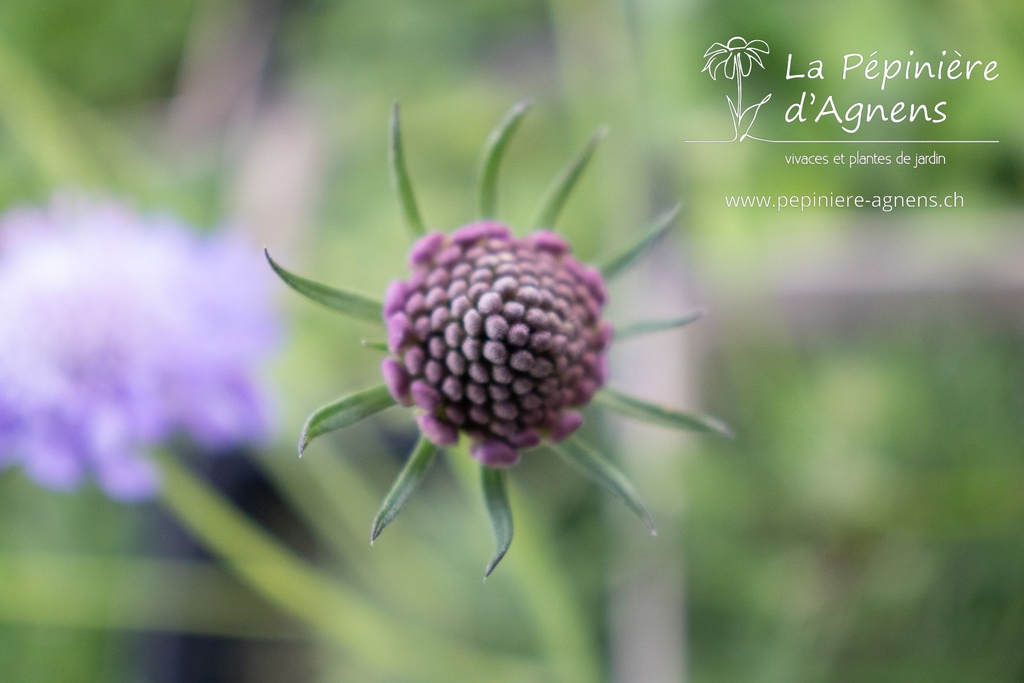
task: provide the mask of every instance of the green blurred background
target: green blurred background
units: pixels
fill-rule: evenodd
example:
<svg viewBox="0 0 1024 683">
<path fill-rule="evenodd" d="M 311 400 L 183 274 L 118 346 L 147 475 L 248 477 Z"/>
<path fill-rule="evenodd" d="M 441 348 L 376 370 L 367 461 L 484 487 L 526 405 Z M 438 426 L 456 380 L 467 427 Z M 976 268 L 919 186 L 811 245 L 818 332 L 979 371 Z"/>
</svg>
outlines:
<svg viewBox="0 0 1024 683">
<path fill-rule="evenodd" d="M 288 328 L 280 359 L 268 372 L 279 389 L 279 441 L 265 452 L 193 465 L 241 507 L 349 592 L 353 619 L 366 612 L 376 626 L 329 637 L 282 611 L 191 540 L 158 504 L 120 507 L 88 489 L 69 495 L 33 489 L 15 470 L 0 474 L 0 680 L 9 683 L 224 681 L 253 682 L 359 681 L 912 682 L 1024 682 L 1024 48 L 1024 9 L 1014 0 L 837 3 L 651 0 L 526 2 L 413 0 L 6 0 L 0 6 L 0 206 L 45 201 L 55 189 L 74 187 L 125 198 L 143 208 L 173 211 L 204 230 L 227 221 L 242 226 L 293 270 L 374 295 L 402 273 L 407 239 L 389 187 L 385 146 L 390 103 L 401 100 L 407 155 L 428 224 L 447 230 L 470 220 L 479 146 L 505 109 L 524 96 L 536 102 L 502 168 L 501 214 L 520 229 L 552 176 L 602 124 L 610 131 L 560 224 L 586 260 L 608 256 L 637 237 L 655 215 L 681 198 L 684 218 L 666 246 L 612 288 L 611 318 L 619 322 L 706 310 L 695 325 L 615 347 L 612 380 L 637 394 L 720 417 L 736 429 L 735 441 L 682 436 L 595 413 L 586 428 L 611 449 L 650 507 L 660 534 L 650 539 L 626 510 L 540 452 L 513 473 L 517 536 L 509 556 L 485 585 L 479 581 L 492 544 L 481 503 L 460 484 L 459 465 L 438 467 L 372 551 L 365 541 L 370 521 L 415 436 L 407 414 L 385 414 L 294 457 L 294 438 L 311 408 L 375 381 L 377 357 L 359 343 L 375 332 L 280 292 Z M 948 163 L 930 168 L 792 168 L 783 154 L 850 152 L 827 144 L 794 148 L 752 141 L 716 146 L 686 141 L 729 137 L 728 81 L 701 73 L 707 46 L 735 35 L 766 40 L 773 51 L 744 85 L 750 93 L 774 92 L 755 129 L 766 138 L 789 139 L 780 111 L 806 86 L 781 79 L 787 53 L 804 60 L 870 50 L 892 55 L 948 49 L 999 63 L 999 79 L 989 84 L 913 82 L 899 92 L 911 101 L 949 100 L 947 123 L 900 127 L 903 139 L 992 139 L 998 145 L 934 145 Z M 964 196 L 964 209 L 774 211 L 725 207 L 727 194 L 948 194 Z M 428 666 L 402 666 L 416 639 L 396 647 L 375 627 L 426 629 L 469 657 L 447 660 L 445 650 L 416 653 Z M 846 101 L 880 96 L 864 83 L 830 81 L 829 88 Z"/>
</svg>

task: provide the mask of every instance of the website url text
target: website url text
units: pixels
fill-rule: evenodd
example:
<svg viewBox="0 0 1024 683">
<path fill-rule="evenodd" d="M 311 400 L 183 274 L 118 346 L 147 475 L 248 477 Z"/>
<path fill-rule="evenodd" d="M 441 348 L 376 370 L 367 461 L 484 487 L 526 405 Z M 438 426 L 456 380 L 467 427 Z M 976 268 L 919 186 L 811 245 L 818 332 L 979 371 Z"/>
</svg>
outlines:
<svg viewBox="0 0 1024 683">
<path fill-rule="evenodd" d="M 774 209 L 779 212 L 784 210 L 833 209 L 853 208 L 858 209 L 870 208 L 888 212 L 897 209 L 917 209 L 964 208 L 964 197 L 955 192 L 947 196 L 929 195 L 849 195 L 830 193 L 826 194 L 792 195 L 725 195 L 726 206 L 730 208 L 751 208 Z"/>
</svg>

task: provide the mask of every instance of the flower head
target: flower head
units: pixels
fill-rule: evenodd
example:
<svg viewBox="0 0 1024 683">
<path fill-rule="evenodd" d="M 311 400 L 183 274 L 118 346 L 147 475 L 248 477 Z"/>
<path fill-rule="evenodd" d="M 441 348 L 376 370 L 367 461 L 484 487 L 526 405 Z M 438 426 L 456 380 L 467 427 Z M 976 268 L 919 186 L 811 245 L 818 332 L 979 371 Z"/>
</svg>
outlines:
<svg viewBox="0 0 1024 683">
<path fill-rule="evenodd" d="M 507 466 L 517 462 L 519 449 L 536 446 L 544 435 L 559 442 L 580 426 L 580 414 L 571 409 L 587 404 L 606 379 L 606 354 L 611 338 L 611 326 L 600 318 L 606 295 L 603 279 L 596 270 L 582 265 L 572 257 L 567 242 L 549 231 L 538 231 L 523 239 L 514 239 L 506 226 L 493 222 L 480 222 L 461 227 L 449 236 L 434 232 L 421 238 L 411 250 L 412 278 L 391 284 L 383 304 L 390 354 L 381 366 L 392 395 L 400 403 L 419 406 L 419 423 L 424 434 L 437 445 L 455 444 L 461 431 L 472 439 L 471 454 L 486 466 Z"/>
<path fill-rule="evenodd" d="M 717 80 L 717 72 L 721 69 L 726 79 L 732 80 L 740 76 L 750 76 L 754 62 L 763 69 L 764 65 L 761 55 L 769 54 L 769 47 L 765 41 L 759 39 L 748 41 L 739 36 L 735 36 L 725 44 L 717 42 L 711 45 L 704 55 L 706 62 L 702 70 L 708 72 L 713 80 Z"/>
<path fill-rule="evenodd" d="M 180 432 L 207 448 L 220 448 L 264 436 L 268 429 L 266 402 L 255 375 L 256 364 L 266 357 L 277 334 L 266 280 L 247 247 L 227 234 L 201 238 L 181 223 L 167 217 L 139 217 L 120 204 L 61 197 L 45 208 L 12 209 L 0 221 L 0 374 L 0 465 L 20 464 L 34 481 L 50 488 L 71 489 L 91 472 L 109 496 L 130 501 L 154 495 L 159 483 L 156 467 L 146 456 L 146 449 Z"/>
<path fill-rule="evenodd" d="M 306 422 L 299 444 L 300 455 L 312 439 L 396 404 L 414 407 L 422 436 L 373 521 L 371 543 L 394 517 L 425 474 L 439 446 L 449 446 L 468 436 L 470 453 L 481 465 L 481 484 L 499 548 L 485 571 L 489 575 L 511 545 L 512 515 L 505 487 L 505 469 L 519 460 L 520 451 L 548 442 L 554 451 L 576 465 L 634 511 L 653 533 L 651 518 L 623 474 L 572 433 L 582 425 L 581 409 L 596 399 L 623 414 L 672 427 L 728 433 L 728 429 L 715 420 L 653 405 L 605 387 L 612 326 L 601 317 L 607 297 L 605 282 L 635 261 L 666 233 L 679 208 L 667 212 L 649 233 L 598 270 L 575 260 L 566 241 L 550 229 L 603 134 L 600 130 L 550 187 L 533 224 L 546 227 L 517 238 L 505 224 L 487 218 L 447 233 L 425 232 L 404 162 L 396 105 L 391 125 L 391 158 L 394 183 L 406 223 L 416 238 L 408 257 L 411 276 L 391 283 L 382 303 L 292 274 L 266 255 L 270 265 L 286 284 L 310 299 L 345 314 L 384 325 L 387 340 L 381 368 L 384 383 L 346 396 L 315 411 Z M 501 155 L 528 106 L 516 105 L 488 139 L 480 181 L 480 215 L 493 216 L 497 170 Z M 620 338 L 678 327 L 697 318 L 693 316 L 636 324 L 616 334 Z"/>
</svg>

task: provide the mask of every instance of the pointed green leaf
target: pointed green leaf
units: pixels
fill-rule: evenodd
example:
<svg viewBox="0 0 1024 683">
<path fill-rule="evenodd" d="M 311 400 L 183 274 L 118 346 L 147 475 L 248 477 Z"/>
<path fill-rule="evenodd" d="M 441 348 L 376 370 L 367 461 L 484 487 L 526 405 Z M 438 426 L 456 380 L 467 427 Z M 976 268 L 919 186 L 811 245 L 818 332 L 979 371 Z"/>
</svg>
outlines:
<svg viewBox="0 0 1024 683">
<path fill-rule="evenodd" d="M 362 346 L 367 349 L 388 353 L 390 352 L 386 342 L 363 339 L 361 342 Z"/>
<path fill-rule="evenodd" d="M 510 139 L 515 132 L 524 116 L 532 105 L 530 101 L 522 101 L 517 103 L 508 111 L 503 119 L 491 133 L 486 143 L 481 170 L 479 185 L 479 209 L 481 218 L 492 218 L 496 216 L 497 193 L 497 180 L 500 163 Z"/>
<path fill-rule="evenodd" d="M 639 517 L 652 535 L 656 535 L 656 528 L 646 508 L 625 475 L 609 461 L 604 458 L 592 447 L 577 437 L 572 437 L 551 446 L 553 450 L 615 496 Z"/>
<path fill-rule="evenodd" d="M 481 467 L 481 480 L 486 507 L 489 515 L 497 546 L 496 553 L 486 569 L 485 578 L 490 575 L 509 549 L 513 534 L 513 523 L 511 509 L 507 492 L 505 478 L 505 470 L 488 467 Z"/>
<path fill-rule="evenodd" d="M 346 427 L 393 405 L 395 401 L 385 384 L 381 384 L 343 397 L 316 410 L 307 420 L 303 428 L 298 447 L 300 457 L 308 445 L 313 439 L 328 432 Z"/>
<path fill-rule="evenodd" d="M 272 268 L 285 284 L 312 301 L 319 303 L 336 311 L 362 320 L 383 324 L 382 304 L 366 296 L 337 289 L 321 283 L 298 276 L 288 271 L 274 261 L 265 247 L 265 257 Z"/>
<path fill-rule="evenodd" d="M 409 230 L 415 238 L 424 235 L 426 231 L 416 201 L 406 163 L 400 128 L 399 105 L 396 101 L 393 106 L 390 127 L 389 150 L 392 184 L 397 196 L 404 219 Z"/>
<path fill-rule="evenodd" d="M 657 218 L 652 228 L 635 244 L 600 268 L 602 274 L 606 280 L 614 277 L 631 265 L 651 248 L 669 230 L 680 211 L 681 205 L 677 204 Z"/>
<path fill-rule="evenodd" d="M 595 132 L 579 155 L 556 178 L 546 193 L 534 220 L 532 226 L 540 228 L 553 229 L 556 220 L 569 196 L 591 159 L 599 143 L 607 133 L 607 129 L 603 128 Z"/>
<path fill-rule="evenodd" d="M 639 322 L 621 327 L 616 327 L 614 337 L 616 342 L 644 335 L 684 326 L 698 319 L 703 315 L 703 311 L 696 311 L 687 315 L 671 319 Z"/>
<path fill-rule="evenodd" d="M 716 433 L 729 438 L 733 438 L 733 433 L 728 426 L 712 417 L 687 413 L 645 401 L 607 387 L 595 394 L 594 402 L 601 406 L 626 416 L 653 424 L 677 429 Z"/>
<path fill-rule="evenodd" d="M 370 539 L 371 545 L 385 528 L 399 512 L 412 492 L 417 488 L 436 456 L 437 447 L 425 437 L 421 436 L 415 448 L 387 494 L 380 510 L 373 521 Z"/>
</svg>

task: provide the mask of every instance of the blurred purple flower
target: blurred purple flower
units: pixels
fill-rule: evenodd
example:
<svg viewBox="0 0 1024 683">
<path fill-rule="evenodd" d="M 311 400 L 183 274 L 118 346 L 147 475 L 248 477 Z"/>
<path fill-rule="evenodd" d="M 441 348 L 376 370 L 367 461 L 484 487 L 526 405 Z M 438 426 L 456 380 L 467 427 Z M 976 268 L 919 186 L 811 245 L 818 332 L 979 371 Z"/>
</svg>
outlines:
<svg viewBox="0 0 1024 683">
<path fill-rule="evenodd" d="M 257 368 L 274 346 L 278 328 L 270 304 L 269 282 L 254 251 L 230 235 L 199 236 L 177 220 L 162 216 L 139 216 L 120 204 L 60 196 L 45 208 L 16 208 L 0 218 L 0 432 L 0 466 L 22 465 L 30 478 L 42 486 L 63 490 L 74 488 L 92 471 L 106 494 L 118 500 L 140 500 L 154 495 L 160 486 L 156 465 L 146 457 L 146 449 L 180 433 L 206 448 L 217 449 L 266 437 L 269 429 L 267 400 L 257 378 Z"/>
</svg>

